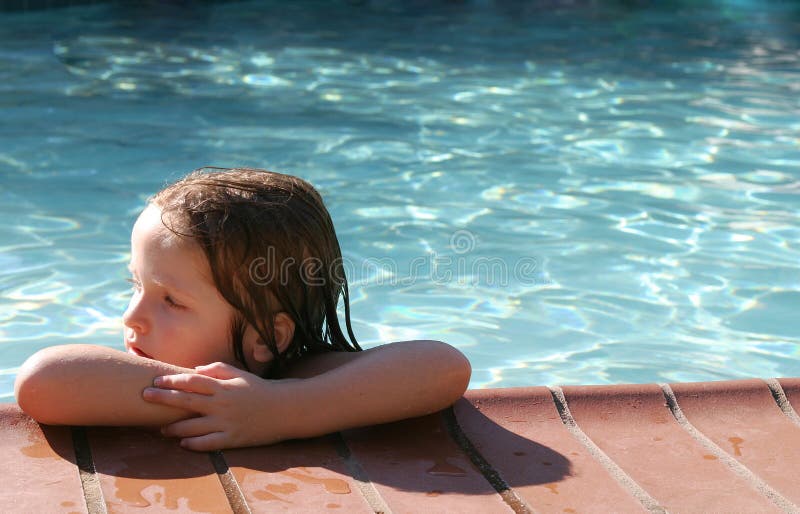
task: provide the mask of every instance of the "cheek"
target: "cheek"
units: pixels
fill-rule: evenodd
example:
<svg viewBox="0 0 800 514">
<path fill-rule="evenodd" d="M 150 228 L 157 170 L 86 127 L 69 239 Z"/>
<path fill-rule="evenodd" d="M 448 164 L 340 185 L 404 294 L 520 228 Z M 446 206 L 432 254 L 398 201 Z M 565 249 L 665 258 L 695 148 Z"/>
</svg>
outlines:
<svg viewBox="0 0 800 514">
<path fill-rule="evenodd" d="M 206 364 L 217 361 L 230 362 L 232 353 L 230 341 L 231 337 L 229 325 L 223 321 L 222 317 L 216 318 L 212 316 L 205 320 L 201 317 L 184 320 L 183 330 L 173 332 L 174 337 L 181 339 L 183 348 L 188 356 L 190 353 L 199 364 Z"/>
<path fill-rule="evenodd" d="M 215 361 L 219 361 L 231 363 L 235 362 L 232 341 L 231 332 L 229 323 L 225 322 L 224 317 L 220 317 L 213 324 L 209 324 L 204 332 L 198 335 L 203 336 L 204 346 L 207 354 Z"/>
<path fill-rule="evenodd" d="M 198 336 L 192 324 L 186 321 L 164 309 L 159 309 L 156 319 L 156 326 L 158 327 L 157 336 L 160 348 L 163 352 L 179 354 L 187 349 Z"/>
</svg>

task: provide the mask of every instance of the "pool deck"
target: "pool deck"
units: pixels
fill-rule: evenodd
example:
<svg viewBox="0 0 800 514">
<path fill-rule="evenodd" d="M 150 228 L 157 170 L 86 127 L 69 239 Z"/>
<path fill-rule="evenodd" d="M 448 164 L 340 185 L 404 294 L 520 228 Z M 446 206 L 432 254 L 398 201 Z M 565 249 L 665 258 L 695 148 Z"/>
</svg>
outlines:
<svg viewBox="0 0 800 514">
<path fill-rule="evenodd" d="M 546 387 L 470 390 L 453 408 L 430 416 L 313 439 L 209 454 L 184 451 L 173 441 L 140 429 L 55 427 L 37 424 L 12 404 L 0 404 L 0 455 L 5 471 L 0 490 L 0 512 L 26 513 L 175 512 L 409 513 L 580 512 L 800 512 L 800 418 L 792 406 L 800 406 L 800 378 L 695 383 Z"/>
</svg>

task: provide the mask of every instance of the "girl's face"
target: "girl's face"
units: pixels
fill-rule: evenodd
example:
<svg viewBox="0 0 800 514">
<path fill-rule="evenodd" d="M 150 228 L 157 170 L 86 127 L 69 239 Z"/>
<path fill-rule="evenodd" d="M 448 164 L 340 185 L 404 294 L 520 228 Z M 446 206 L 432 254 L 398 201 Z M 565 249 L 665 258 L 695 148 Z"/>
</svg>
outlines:
<svg viewBox="0 0 800 514">
<path fill-rule="evenodd" d="M 129 353 L 188 368 L 219 361 L 238 366 L 231 345 L 231 322 L 235 310 L 221 296 L 214 285 L 208 263 L 201 249 L 192 242 L 177 236 L 163 226 L 160 208 L 150 205 L 140 215 L 133 228 L 131 242 L 131 261 L 129 266 L 134 286 L 133 296 L 123 318 L 125 327 L 124 342 Z"/>
</svg>

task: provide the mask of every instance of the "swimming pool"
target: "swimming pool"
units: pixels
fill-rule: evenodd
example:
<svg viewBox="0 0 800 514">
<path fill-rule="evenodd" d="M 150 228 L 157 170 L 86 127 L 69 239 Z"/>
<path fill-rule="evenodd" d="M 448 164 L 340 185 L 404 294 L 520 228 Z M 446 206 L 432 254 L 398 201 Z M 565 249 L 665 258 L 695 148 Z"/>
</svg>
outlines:
<svg viewBox="0 0 800 514">
<path fill-rule="evenodd" d="M 758 376 L 800 376 L 800 327 L 791 319 L 800 306 L 800 8 L 781 3 L 713 2 L 651 6 L 494 2 L 426 4 L 387 2 L 222 3 L 164 6 L 119 3 L 0 14 L 0 196 L 0 399 L 11 401 L 15 370 L 33 351 L 55 344 L 86 342 L 122 348 L 120 315 L 127 303 L 126 267 L 130 226 L 146 198 L 169 180 L 202 165 L 263 167 L 304 176 L 321 189 L 337 226 L 352 284 L 354 329 L 362 343 L 419 338 L 443 339 L 460 348 L 474 364 L 472 387 L 557 384 L 708 380 Z"/>
</svg>

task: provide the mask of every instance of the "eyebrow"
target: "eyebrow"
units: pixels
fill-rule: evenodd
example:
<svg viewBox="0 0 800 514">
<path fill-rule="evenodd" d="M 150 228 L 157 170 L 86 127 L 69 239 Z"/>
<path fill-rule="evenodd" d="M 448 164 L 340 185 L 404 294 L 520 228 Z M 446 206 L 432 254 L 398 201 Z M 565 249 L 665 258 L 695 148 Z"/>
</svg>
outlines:
<svg viewBox="0 0 800 514">
<path fill-rule="evenodd" d="M 153 278 L 152 282 L 163 288 L 173 291 L 180 295 L 188 298 L 194 300 L 195 296 L 186 289 L 180 286 L 173 282 L 162 280 L 158 278 Z M 135 276 L 136 275 L 130 263 L 127 268 L 130 274 Z"/>
</svg>

